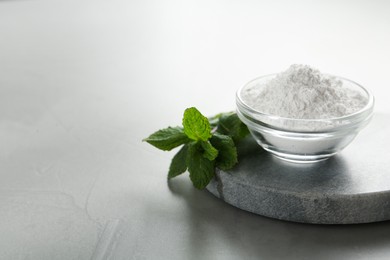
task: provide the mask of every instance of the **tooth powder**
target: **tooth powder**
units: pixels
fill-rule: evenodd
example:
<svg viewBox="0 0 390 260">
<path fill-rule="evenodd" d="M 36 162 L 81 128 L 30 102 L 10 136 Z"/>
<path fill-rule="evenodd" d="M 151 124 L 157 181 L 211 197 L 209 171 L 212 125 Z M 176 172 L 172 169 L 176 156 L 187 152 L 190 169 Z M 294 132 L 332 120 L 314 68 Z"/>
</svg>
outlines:
<svg viewBox="0 0 390 260">
<path fill-rule="evenodd" d="M 299 119 L 323 119 L 340 117 L 348 115 L 358 111 L 364 107 L 368 102 L 367 98 L 357 91 L 343 86 L 343 82 L 334 77 L 322 73 L 318 70 L 306 65 L 293 65 L 285 71 L 278 74 L 273 78 L 261 86 L 255 85 L 245 89 L 242 94 L 243 101 L 252 108 L 260 112 L 271 115 L 288 118 Z"/>
</svg>

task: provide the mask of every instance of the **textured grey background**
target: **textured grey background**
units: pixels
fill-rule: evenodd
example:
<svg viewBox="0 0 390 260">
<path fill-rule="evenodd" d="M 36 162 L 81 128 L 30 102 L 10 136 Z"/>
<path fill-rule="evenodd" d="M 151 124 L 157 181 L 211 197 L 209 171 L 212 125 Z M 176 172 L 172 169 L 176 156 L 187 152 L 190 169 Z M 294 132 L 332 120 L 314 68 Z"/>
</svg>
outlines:
<svg viewBox="0 0 390 260">
<path fill-rule="evenodd" d="M 390 223 L 344 226 L 322 226 L 297 224 L 266 218 L 237 209 L 219 200 L 208 192 L 194 190 L 186 174 L 167 184 L 166 175 L 172 154 L 159 151 L 139 140 L 161 127 L 179 124 L 185 107 L 196 106 L 206 115 L 234 109 L 234 95 L 237 88 L 254 77 L 283 70 L 293 63 L 307 63 L 329 73 L 352 79 L 371 89 L 377 98 L 376 112 L 390 112 L 388 69 L 390 65 L 389 2 L 385 1 L 255 1 L 211 0 L 204 1 L 44 0 L 0 1 L 0 259 L 170 259 L 388 259 L 390 254 Z M 376 151 L 372 151 L 372 166 L 376 165 Z"/>
</svg>

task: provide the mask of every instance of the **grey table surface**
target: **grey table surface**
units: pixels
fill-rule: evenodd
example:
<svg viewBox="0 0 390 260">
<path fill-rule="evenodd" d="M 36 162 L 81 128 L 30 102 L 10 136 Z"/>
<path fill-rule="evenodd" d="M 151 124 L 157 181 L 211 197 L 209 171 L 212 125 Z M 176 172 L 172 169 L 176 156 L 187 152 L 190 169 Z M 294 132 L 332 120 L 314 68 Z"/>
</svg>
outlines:
<svg viewBox="0 0 390 260">
<path fill-rule="evenodd" d="M 186 107 L 195 106 L 208 115 L 234 109 L 234 95 L 237 88 L 254 77 L 283 70 L 293 63 L 311 64 L 328 73 L 344 76 L 370 88 L 376 97 L 376 113 L 390 113 L 388 69 L 390 65 L 389 3 L 384 1 L 327 1 L 319 3 L 308 1 L 162 1 L 17 0 L 0 2 L 0 259 L 388 259 L 390 255 L 390 222 L 359 225 L 331 226 L 299 224 L 270 219 L 240 210 L 221 201 L 208 192 L 194 189 L 186 174 L 167 183 L 166 174 L 173 153 L 158 151 L 140 140 L 159 128 L 180 124 L 182 112 Z M 377 150 L 372 152 L 373 164 Z"/>
</svg>

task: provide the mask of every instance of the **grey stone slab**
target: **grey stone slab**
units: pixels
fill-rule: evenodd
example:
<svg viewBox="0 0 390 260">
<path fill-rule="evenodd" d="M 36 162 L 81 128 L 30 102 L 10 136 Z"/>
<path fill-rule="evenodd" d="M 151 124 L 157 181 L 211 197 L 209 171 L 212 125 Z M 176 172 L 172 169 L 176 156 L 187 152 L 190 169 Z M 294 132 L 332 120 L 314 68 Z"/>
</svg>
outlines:
<svg viewBox="0 0 390 260">
<path fill-rule="evenodd" d="M 323 224 L 344 224 L 378 222 L 390 219 L 390 140 L 389 136 L 390 114 L 375 114 L 373 119 L 369 126 L 361 132 L 351 144 L 339 154 L 325 161 L 309 164 L 297 164 L 283 161 L 274 157 L 257 145 L 251 137 L 245 140 L 238 146 L 239 162 L 232 170 L 226 171 L 218 170 L 216 178 L 206 188 L 217 197 L 238 208 L 268 217 L 297 222 Z"/>
</svg>

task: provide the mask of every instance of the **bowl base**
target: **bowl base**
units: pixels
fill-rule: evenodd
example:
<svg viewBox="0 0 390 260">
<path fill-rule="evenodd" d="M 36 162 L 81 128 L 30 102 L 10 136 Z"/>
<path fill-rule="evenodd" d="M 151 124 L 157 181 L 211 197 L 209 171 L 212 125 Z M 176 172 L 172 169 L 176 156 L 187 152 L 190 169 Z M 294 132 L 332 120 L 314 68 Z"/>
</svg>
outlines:
<svg viewBox="0 0 390 260">
<path fill-rule="evenodd" d="M 277 159 L 289 162 L 303 164 L 307 164 L 314 163 L 326 160 L 330 158 L 331 157 L 329 157 L 318 159 L 306 160 L 308 159 L 303 160 L 299 159 L 300 160 L 295 159 L 291 159 L 283 157 L 273 154 L 272 155 Z"/>
<path fill-rule="evenodd" d="M 267 148 L 263 147 L 266 151 L 270 152 L 275 158 L 285 161 L 295 163 L 303 164 L 320 162 L 328 159 L 332 156 L 336 154 L 336 153 L 325 154 L 317 155 L 311 155 L 303 154 L 305 155 L 299 154 L 289 154 L 272 150 Z"/>
</svg>

